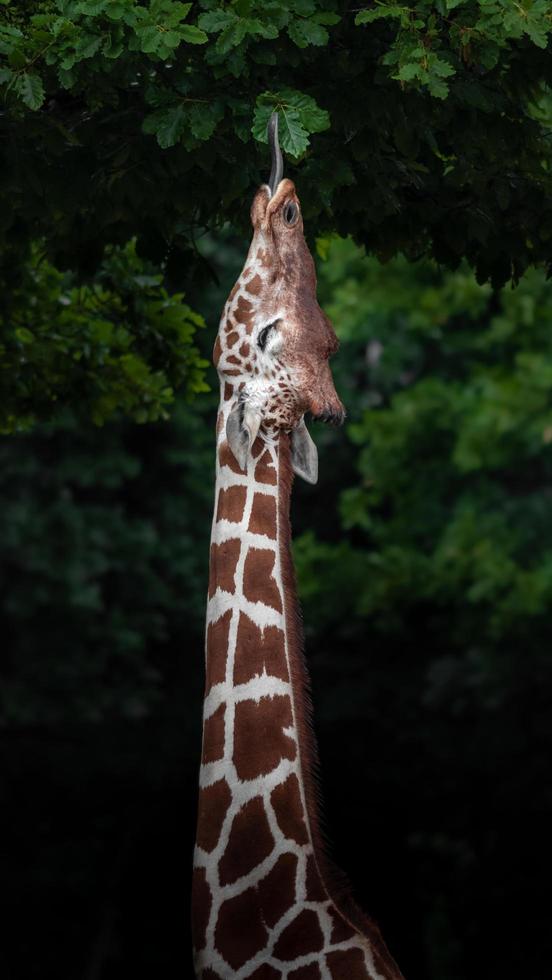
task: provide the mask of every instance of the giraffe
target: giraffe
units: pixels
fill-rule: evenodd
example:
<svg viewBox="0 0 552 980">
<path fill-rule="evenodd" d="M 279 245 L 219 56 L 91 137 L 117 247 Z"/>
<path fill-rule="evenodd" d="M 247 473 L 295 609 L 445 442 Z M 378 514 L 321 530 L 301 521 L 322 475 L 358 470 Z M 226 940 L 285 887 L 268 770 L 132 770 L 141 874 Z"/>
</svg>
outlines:
<svg viewBox="0 0 552 980">
<path fill-rule="evenodd" d="M 342 422 L 345 413 L 335 390 L 328 361 L 338 344 L 330 322 L 317 304 L 314 264 L 304 239 L 300 205 L 292 180 L 284 179 L 275 113 L 268 125 L 273 164 L 269 182 L 258 189 L 251 208 L 253 237 L 245 265 L 225 304 L 213 353 L 222 388 L 217 424 L 216 492 L 211 541 L 206 640 L 206 671 L 200 787 L 192 895 L 192 922 L 196 977 L 212 980 L 401 980 L 401 974 L 386 948 L 377 927 L 355 907 L 344 882 L 325 857 L 319 824 L 315 781 L 316 753 L 310 726 L 310 708 L 290 543 L 289 507 L 293 473 L 314 484 L 317 479 L 317 451 L 304 422 L 305 411 L 325 421 Z"/>
</svg>

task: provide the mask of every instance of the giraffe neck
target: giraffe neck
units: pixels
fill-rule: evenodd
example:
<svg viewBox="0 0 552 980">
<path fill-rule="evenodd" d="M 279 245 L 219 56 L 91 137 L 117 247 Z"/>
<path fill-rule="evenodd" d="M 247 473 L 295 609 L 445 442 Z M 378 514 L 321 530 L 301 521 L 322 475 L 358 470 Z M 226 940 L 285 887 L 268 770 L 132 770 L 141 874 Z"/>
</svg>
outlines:
<svg viewBox="0 0 552 980">
<path fill-rule="evenodd" d="M 200 792 L 194 870 L 193 921 L 196 973 L 205 980 L 240 978 L 315 980 L 389 978 L 399 974 L 379 972 L 371 943 L 333 903 L 321 874 L 317 827 L 311 792 L 302 670 L 297 633 L 294 583 L 290 551 L 289 504 L 291 480 L 289 435 L 262 433 L 255 442 L 246 474 L 239 469 L 224 438 L 226 406 L 223 398 L 218 427 L 216 498 L 212 532 L 206 644 L 206 677 Z"/>
</svg>

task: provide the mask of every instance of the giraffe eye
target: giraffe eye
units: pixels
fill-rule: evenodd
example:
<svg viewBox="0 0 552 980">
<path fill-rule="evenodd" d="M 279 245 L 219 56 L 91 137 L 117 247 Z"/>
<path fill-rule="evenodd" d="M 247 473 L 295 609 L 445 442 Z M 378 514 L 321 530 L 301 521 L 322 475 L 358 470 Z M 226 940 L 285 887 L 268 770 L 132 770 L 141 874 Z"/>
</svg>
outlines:
<svg viewBox="0 0 552 980">
<path fill-rule="evenodd" d="M 257 344 L 261 351 L 264 351 L 265 349 L 269 334 L 274 324 L 269 324 L 262 329 L 258 335 Z"/>
<path fill-rule="evenodd" d="M 277 319 L 260 330 L 257 339 L 257 345 L 261 351 L 264 351 L 271 331 L 281 321 Z"/>
<path fill-rule="evenodd" d="M 296 223 L 298 216 L 298 209 L 296 205 L 292 202 L 288 202 L 284 208 L 283 213 L 284 220 L 287 225 L 290 226 L 294 225 Z"/>
</svg>

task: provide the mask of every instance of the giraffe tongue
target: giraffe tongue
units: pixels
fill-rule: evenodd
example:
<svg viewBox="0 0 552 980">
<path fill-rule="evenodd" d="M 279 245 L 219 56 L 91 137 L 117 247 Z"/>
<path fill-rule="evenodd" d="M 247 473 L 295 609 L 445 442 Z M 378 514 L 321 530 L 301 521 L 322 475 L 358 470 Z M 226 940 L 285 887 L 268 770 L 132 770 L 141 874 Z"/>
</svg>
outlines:
<svg viewBox="0 0 552 980">
<path fill-rule="evenodd" d="M 316 484 L 318 479 L 318 455 L 316 446 L 308 432 L 304 419 L 302 419 L 298 426 L 291 432 L 291 456 L 292 466 L 295 473 L 307 482 L 311 484 Z"/>
</svg>

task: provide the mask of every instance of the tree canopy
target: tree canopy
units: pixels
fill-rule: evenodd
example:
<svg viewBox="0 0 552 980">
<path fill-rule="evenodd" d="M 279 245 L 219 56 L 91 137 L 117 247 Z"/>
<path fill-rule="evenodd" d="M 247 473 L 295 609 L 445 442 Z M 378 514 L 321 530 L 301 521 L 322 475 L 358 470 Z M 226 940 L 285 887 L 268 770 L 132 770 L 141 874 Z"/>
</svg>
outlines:
<svg viewBox="0 0 552 980">
<path fill-rule="evenodd" d="M 311 237 L 332 232 L 351 236 L 382 259 L 403 251 L 410 259 L 428 255 L 453 268 L 465 257 L 483 282 L 515 280 L 532 263 L 548 263 L 552 232 L 550 122 L 548 91 L 552 67 L 547 48 L 552 22 L 547 0 L 409 0 L 403 4 L 379 0 L 357 7 L 335 0 L 291 0 L 181 3 L 176 0 L 46 0 L 12 3 L 3 1 L 0 7 L 1 182 L 0 205 L 1 286 L 7 343 L 27 363 L 31 340 L 24 301 L 36 256 L 44 256 L 61 275 L 72 272 L 77 285 L 95 279 L 111 247 L 124 248 L 134 239 L 139 259 L 154 263 L 173 292 L 203 272 L 197 238 L 227 221 L 245 231 L 251 190 L 267 177 L 266 120 L 277 108 L 288 171 L 297 181 Z M 172 370 L 145 399 L 130 398 L 131 409 L 150 417 L 163 411 L 175 374 Z M 59 404 L 68 398 L 62 380 L 58 385 L 47 354 L 39 382 L 57 389 Z M 27 389 L 19 393 L 22 420 L 46 412 Z M 125 388 L 127 367 L 116 354 L 115 388 Z M 77 375 L 93 385 L 94 365 L 83 359 Z M 20 283 L 16 316 L 5 298 Z M 191 389 L 199 382 L 195 355 L 190 351 Z M 191 332 L 182 342 L 193 348 Z"/>
<path fill-rule="evenodd" d="M 289 170 L 298 179 L 311 234 L 329 229 L 352 235 L 383 258 L 403 249 L 410 255 L 430 254 L 453 267 L 465 255 L 483 277 L 503 282 L 535 260 L 547 260 L 551 234 L 549 117 L 545 98 L 552 71 L 546 50 L 552 22 L 547 0 L 410 0 L 403 4 L 379 0 L 353 8 L 336 0 L 291 0 L 183 3 L 173 0 L 44 0 L 37 3 L 3 3 L 0 48 L 5 60 L 0 76 L 5 107 L 1 122 L 4 153 L 2 188 L 3 234 L 21 247 L 43 235 L 56 262 L 96 269 L 104 247 L 138 236 L 139 249 L 160 261 L 170 243 L 192 262 L 194 235 L 225 220 L 246 224 L 247 198 L 266 173 L 265 127 L 268 114 L 277 107 Z"/>
</svg>

